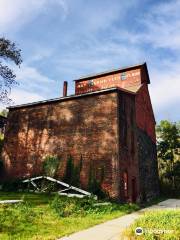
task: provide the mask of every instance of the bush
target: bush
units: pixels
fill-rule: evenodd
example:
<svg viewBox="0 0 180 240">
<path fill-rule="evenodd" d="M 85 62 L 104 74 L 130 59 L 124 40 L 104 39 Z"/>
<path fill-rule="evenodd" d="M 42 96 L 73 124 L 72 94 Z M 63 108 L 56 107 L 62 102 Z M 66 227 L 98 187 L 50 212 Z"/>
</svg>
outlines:
<svg viewBox="0 0 180 240">
<path fill-rule="evenodd" d="M 120 211 L 128 213 L 132 211 L 132 210 L 136 210 L 138 209 L 137 205 L 131 205 L 125 204 L 121 205 L 116 203 L 110 203 L 107 205 L 96 205 L 97 201 L 92 198 L 88 197 L 82 198 L 84 199 L 74 198 L 70 198 L 62 196 L 57 195 L 54 199 L 50 204 L 50 206 L 60 217 L 79 216 L 83 217 L 89 214 L 94 214 L 98 215 L 105 214 L 110 214 L 117 211 Z"/>
<path fill-rule="evenodd" d="M 93 200 L 91 199 L 80 199 L 75 198 L 61 197 L 57 195 L 51 203 L 50 205 L 53 210 L 61 217 L 65 217 L 79 215 L 85 215 L 87 210 L 91 207 L 92 207 L 92 204 Z"/>
<path fill-rule="evenodd" d="M 11 191 L 15 192 L 19 190 L 19 189 L 23 189 L 24 188 L 24 184 L 22 183 L 22 179 L 11 179 L 13 180 L 4 181 L 2 184 L 2 190 L 4 191 L 11 192 Z"/>
<path fill-rule="evenodd" d="M 43 174 L 50 177 L 54 177 L 55 176 L 59 166 L 59 158 L 56 156 L 46 156 L 46 157 L 43 163 Z"/>
</svg>

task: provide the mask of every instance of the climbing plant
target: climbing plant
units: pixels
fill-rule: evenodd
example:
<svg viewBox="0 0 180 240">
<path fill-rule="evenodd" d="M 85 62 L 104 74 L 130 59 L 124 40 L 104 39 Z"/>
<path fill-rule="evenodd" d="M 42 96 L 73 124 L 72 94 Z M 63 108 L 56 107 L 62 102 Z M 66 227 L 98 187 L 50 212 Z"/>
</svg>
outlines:
<svg viewBox="0 0 180 240">
<path fill-rule="evenodd" d="M 64 179 L 63 180 L 71 185 L 73 185 L 79 187 L 80 185 L 80 174 L 82 167 L 82 156 L 81 156 L 79 164 L 77 164 L 75 165 L 73 157 L 70 155 L 69 154 L 67 161 L 66 168 L 64 176 Z"/>
<path fill-rule="evenodd" d="M 89 191 L 94 194 L 98 196 L 100 198 L 105 198 L 107 194 L 102 190 L 101 185 L 104 180 L 104 167 L 103 165 L 100 169 L 99 167 L 100 174 L 100 178 L 98 181 L 96 174 L 97 176 L 97 171 L 95 167 L 94 169 L 92 162 L 91 162 L 89 170 L 89 174 L 88 187 L 88 191 Z"/>
<path fill-rule="evenodd" d="M 88 183 L 87 190 L 92 193 L 98 196 L 98 197 L 103 198 L 107 196 L 106 193 L 102 190 L 101 185 L 104 180 L 105 175 L 104 166 L 102 166 L 97 170 L 93 165 L 93 161 L 91 161 L 89 170 Z M 83 166 L 83 159 L 81 154 L 80 160 L 78 164 L 75 164 L 74 161 L 73 157 L 70 155 L 69 154 L 67 161 L 66 168 L 63 180 L 71 185 L 79 187 L 81 187 L 80 176 Z M 98 172 L 99 178 L 99 180 L 97 180 L 97 171 L 100 171 Z"/>
<path fill-rule="evenodd" d="M 56 174 L 59 167 L 60 160 L 57 156 L 53 156 L 49 155 L 50 156 L 46 156 L 43 162 L 43 174 L 47 176 L 54 177 Z"/>
</svg>

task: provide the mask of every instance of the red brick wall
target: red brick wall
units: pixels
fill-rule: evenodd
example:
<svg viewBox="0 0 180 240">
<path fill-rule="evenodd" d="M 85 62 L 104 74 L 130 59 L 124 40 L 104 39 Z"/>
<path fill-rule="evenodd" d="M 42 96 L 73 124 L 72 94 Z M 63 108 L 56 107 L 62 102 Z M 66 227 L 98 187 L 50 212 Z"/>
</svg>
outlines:
<svg viewBox="0 0 180 240">
<path fill-rule="evenodd" d="M 136 96 L 136 118 L 137 126 L 148 134 L 154 142 L 156 142 L 155 127 L 155 121 L 152 107 L 149 93 L 148 88 L 149 87 L 145 84 L 144 84 Z"/>
<path fill-rule="evenodd" d="M 117 107 L 117 92 L 106 92 L 108 93 L 94 94 L 91 96 L 81 97 L 47 104 L 37 105 L 21 108 L 11 109 L 8 116 L 8 120 L 5 137 L 5 142 L 3 152 L 3 156 L 6 167 L 6 172 L 8 177 L 27 177 L 33 175 L 37 175 L 41 173 L 42 161 L 45 156 L 51 154 L 57 154 L 60 158 L 60 167 L 59 176 L 62 177 L 66 166 L 66 162 L 69 154 L 71 154 L 77 165 L 82 155 L 83 163 L 81 174 L 81 182 L 84 188 L 88 186 L 88 181 L 90 165 L 92 163 L 96 170 L 96 178 L 100 177 L 101 168 L 104 167 L 105 171 L 105 178 L 102 184 L 103 189 L 107 191 L 112 197 L 117 197 L 119 188 L 119 177 L 117 180 L 118 164 Z"/>
<path fill-rule="evenodd" d="M 137 127 L 136 134 L 137 141 L 136 142 L 136 148 L 138 160 L 139 176 L 139 191 L 140 195 L 139 198 L 142 202 L 151 200 L 159 195 L 158 171 L 157 160 L 156 142 L 155 125 L 155 121 L 152 107 L 149 92 L 148 87 L 145 83 L 138 92 L 135 98 L 136 119 L 136 123 Z"/>
<path fill-rule="evenodd" d="M 123 71 L 118 73 L 108 74 L 104 76 L 95 77 L 88 79 L 80 81 L 76 81 L 75 86 L 75 94 L 80 94 L 95 91 L 108 88 L 114 87 L 127 88 L 125 87 L 140 85 L 141 83 L 141 69 L 139 68 L 136 69 Z M 124 80 L 122 79 L 125 78 Z"/>
<path fill-rule="evenodd" d="M 132 179 L 136 177 L 136 188 L 137 200 L 140 193 L 139 192 L 139 172 L 138 159 L 136 132 L 135 106 L 135 97 L 136 96 L 128 94 L 123 93 L 119 94 L 119 123 L 120 145 L 119 147 L 120 151 L 120 168 L 121 190 L 121 194 L 122 198 L 126 201 L 132 202 L 133 201 L 132 197 L 133 193 L 132 184 Z M 127 196 L 125 196 L 124 191 L 124 186 L 123 177 L 124 173 L 127 173 Z"/>
</svg>

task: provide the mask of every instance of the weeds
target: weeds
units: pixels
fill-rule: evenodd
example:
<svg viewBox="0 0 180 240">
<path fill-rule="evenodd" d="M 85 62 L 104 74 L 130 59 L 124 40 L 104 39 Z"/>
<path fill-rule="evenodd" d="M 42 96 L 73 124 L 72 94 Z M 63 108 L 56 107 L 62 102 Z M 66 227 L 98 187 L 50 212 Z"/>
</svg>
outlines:
<svg viewBox="0 0 180 240">
<path fill-rule="evenodd" d="M 134 223 L 125 233 L 125 235 L 130 238 L 128 239 L 151 240 L 157 240 L 155 239 L 164 240 L 179 240 L 180 232 L 179 228 L 180 224 L 180 210 L 155 210 L 157 211 L 147 212 Z M 135 233 L 135 229 L 140 226 L 143 230 L 143 234 L 138 236 Z"/>
</svg>

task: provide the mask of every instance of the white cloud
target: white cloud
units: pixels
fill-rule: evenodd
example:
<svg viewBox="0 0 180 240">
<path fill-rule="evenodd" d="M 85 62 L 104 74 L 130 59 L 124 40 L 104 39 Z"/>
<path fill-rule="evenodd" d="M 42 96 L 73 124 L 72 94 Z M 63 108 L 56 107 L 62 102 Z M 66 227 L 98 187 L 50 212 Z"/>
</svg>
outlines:
<svg viewBox="0 0 180 240">
<path fill-rule="evenodd" d="M 180 105 L 180 96 L 179 92 L 180 86 L 180 70 L 177 69 L 176 71 L 169 71 L 163 70 L 165 71 L 160 71 L 156 70 L 151 72 L 151 78 L 153 82 L 150 86 L 150 91 L 153 105 L 157 112 L 158 114 L 158 110 L 168 108 L 168 106 L 172 106 L 172 104 L 179 105 Z"/>
<path fill-rule="evenodd" d="M 52 98 L 58 96 L 55 96 L 56 92 L 57 84 L 59 85 L 56 81 L 50 78 L 49 78 L 41 73 L 34 67 L 29 66 L 25 64 L 22 64 L 21 68 L 10 66 L 14 71 L 16 75 L 16 80 L 19 84 L 17 86 L 13 86 L 9 95 L 9 98 L 12 99 L 13 105 L 20 104 L 29 103 L 41 100 Z M 0 109 L 5 107 L 4 105 L 0 104 Z"/>
<path fill-rule="evenodd" d="M 56 91 L 57 85 L 59 86 L 58 82 L 50 78 L 49 78 L 41 73 L 34 67 L 29 66 L 25 64 L 22 64 L 21 68 L 15 67 L 10 66 L 14 71 L 16 75 L 16 81 L 18 82 L 18 86 L 12 86 L 12 88 L 10 92 L 9 97 L 12 101 L 11 105 L 16 105 L 34 102 L 47 99 L 58 97 L 57 95 L 56 97 Z M 0 109 L 5 108 L 6 106 L 2 104 L 0 104 Z"/>
<path fill-rule="evenodd" d="M 39 93 L 46 98 L 49 98 L 49 96 L 53 96 L 53 94 L 55 91 L 57 81 L 56 81 L 41 73 L 37 68 L 29 66 L 25 64 L 22 64 L 21 68 L 16 67 L 15 69 L 14 67 L 14 71 L 16 75 L 16 79 L 19 84 L 18 88 L 22 89 L 26 91 L 30 91 L 38 94 L 39 96 Z"/>
<path fill-rule="evenodd" d="M 151 43 L 155 47 L 160 47 L 172 49 L 180 49 L 180 1 L 178 0 L 173 0 L 175 1 L 170 1 L 158 4 L 151 8 L 147 14 L 144 14 L 143 18 L 141 18 L 141 24 L 143 24 L 144 28 L 144 33 L 140 33 L 135 37 L 137 37 L 137 41 L 143 41 Z"/>
<path fill-rule="evenodd" d="M 180 50 L 180 0 L 174 0 L 172 1 L 166 1 L 160 3 L 157 1 L 154 5 L 149 6 L 148 11 L 141 12 L 141 8 L 138 15 L 134 21 L 134 28 L 129 29 L 125 27 L 123 29 L 119 29 L 117 26 L 114 30 L 113 39 L 118 41 L 122 40 L 127 41 L 127 45 L 129 43 L 136 44 L 140 46 L 145 43 L 150 43 L 153 47 L 158 49 L 163 48 L 167 48 L 173 50 Z"/>
<path fill-rule="evenodd" d="M 17 67 L 14 69 L 16 74 L 16 79 L 22 83 L 29 84 L 33 84 L 32 82 L 36 81 L 35 85 L 36 84 L 40 85 L 38 84 L 46 83 L 44 84 L 48 83 L 53 80 L 50 79 L 46 76 L 45 76 L 39 72 L 36 68 L 25 65 L 27 64 L 22 64 L 20 68 Z"/>
<path fill-rule="evenodd" d="M 46 99 L 42 96 L 38 94 L 33 92 L 34 91 L 27 91 L 20 89 L 12 89 L 11 94 L 10 96 L 13 102 L 14 102 L 13 105 L 17 105 L 22 104 L 34 102 L 43 100 Z"/>
<path fill-rule="evenodd" d="M 66 17 L 64 16 L 68 13 L 67 5 L 64 0 L 57 0 L 53 1 L 49 0 L 27 0 L 29 1 L 23 0 L 0 0 L 0 28 L 2 33 L 6 33 L 10 30 L 12 31 L 16 31 L 27 23 L 31 21 L 37 17 L 39 13 L 46 12 L 49 6 L 53 4 L 55 4 L 60 7 L 61 10 L 63 10 L 62 17 Z"/>
<path fill-rule="evenodd" d="M 43 61 L 44 61 L 51 57 L 54 51 L 52 48 L 44 47 L 42 47 L 38 45 L 39 46 L 35 46 L 33 50 L 32 48 L 32 55 L 27 58 L 29 59 L 26 59 L 26 63 L 28 64 L 29 62 L 30 64 L 33 63 Z"/>
<path fill-rule="evenodd" d="M 13 87 L 10 95 L 11 100 L 12 98 L 12 102 L 10 104 L 11 106 L 16 105 L 20 105 L 22 104 L 34 102 L 43 100 L 46 99 L 42 96 L 38 94 L 33 92 L 34 91 L 27 91 L 20 89 L 14 88 Z M 2 110 L 9 106 L 8 105 L 0 103 L 0 110 Z"/>
</svg>

